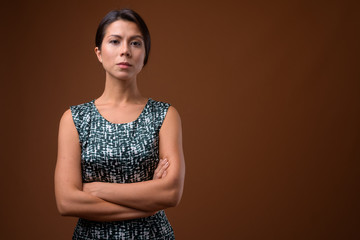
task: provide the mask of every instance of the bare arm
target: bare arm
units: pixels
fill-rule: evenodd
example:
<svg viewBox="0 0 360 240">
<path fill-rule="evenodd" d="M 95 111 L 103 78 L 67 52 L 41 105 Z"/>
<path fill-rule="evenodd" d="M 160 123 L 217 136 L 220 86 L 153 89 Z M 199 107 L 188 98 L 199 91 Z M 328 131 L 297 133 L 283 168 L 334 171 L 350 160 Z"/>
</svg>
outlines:
<svg viewBox="0 0 360 240">
<path fill-rule="evenodd" d="M 170 107 L 162 125 L 159 135 L 159 148 L 160 158 L 166 158 L 169 163 L 169 166 L 162 177 L 148 181 L 143 182 L 122 184 L 116 183 L 108 183 L 96 182 L 84 184 L 84 191 L 107 201 L 123 205 L 129 207 L 139 209 L 146 211 L 155 211 L 175 206 L 179 203 L 182 195 L 184 182 L 185 170 L 185 166 L 182 145 L 182 139 L 181 120 L 179 115 L 174 107 Z"/>
<path fill-rule="evenodd" d="M 154 212 L 135 209 L 108 202 L 83 191 L 82 187 L 81 168 L 80 162 L 81 156 L 81 151 L 79 141 L 78 134 L 73 121 L 70 110 L 67 110 L 61 118 L 59 129 L 58 144 L 58 154 L 55 172 L 55 193 L 58 210 L 64 216 L 72 216 L 85 218 L 90 220 L 101 221 L 115 221 L 145 217 L 155 214 Z"/>
</svg>

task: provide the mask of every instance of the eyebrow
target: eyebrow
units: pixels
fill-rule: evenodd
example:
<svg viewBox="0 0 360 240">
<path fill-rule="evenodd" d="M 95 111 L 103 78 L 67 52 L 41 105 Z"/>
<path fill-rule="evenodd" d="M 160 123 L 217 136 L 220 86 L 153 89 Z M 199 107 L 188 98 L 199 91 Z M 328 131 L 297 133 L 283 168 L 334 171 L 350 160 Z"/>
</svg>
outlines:
<svg viewBox="0 0 360 240">
<path fill-rule="evenodd" d="M 144 40 L 144 38 L 140 35 L 133 35 L 135 36 L 131 36 L 130 39 L 140 38 L 140 39 Z M 111 37 L 124 38 L 122 36 L 115 34 L 111 34 L 113 35 L 109 35 L 108 38 Z"/>
</svg>

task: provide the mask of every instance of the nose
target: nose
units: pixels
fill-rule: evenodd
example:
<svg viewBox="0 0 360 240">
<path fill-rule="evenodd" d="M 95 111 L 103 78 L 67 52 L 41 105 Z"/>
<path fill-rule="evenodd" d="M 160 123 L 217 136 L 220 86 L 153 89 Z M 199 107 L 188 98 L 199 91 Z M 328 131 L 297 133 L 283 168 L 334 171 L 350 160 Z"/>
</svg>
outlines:
<svg viewBox="0 0 360 240">
<path fill-rule="evenodd" d="M 124 56 L 129 57 L 131 56 L 130 50 L 127 44 L 125 43 L 123 44 L 122 45 L 120 51 L 120 56 Z"/>
</svg>

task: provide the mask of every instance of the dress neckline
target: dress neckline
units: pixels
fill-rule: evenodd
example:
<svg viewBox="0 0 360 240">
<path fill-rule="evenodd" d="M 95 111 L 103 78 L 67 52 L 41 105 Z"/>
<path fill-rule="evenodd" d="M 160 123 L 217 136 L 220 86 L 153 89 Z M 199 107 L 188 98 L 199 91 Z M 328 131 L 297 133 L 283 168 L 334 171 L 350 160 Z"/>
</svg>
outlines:
<svg viewBox="0 0 360 240">
<path fill-rule="evenodd" d="M 134 120 L 130 122 L 124 123 L 114 123 L 108 120 L 104 117 L 103 116 L 99 111 L 96 105 L 95 104 L 95 99 L 92 100 L 91 103 L 95 111 L 100 117 L 101 118 L 106 122 L 107 122 L 112 125 L 128 125 L 132 124 L 140 119 L 144 113 L 146 109 L 147 108 L 148 108 L 151 98 L 148 98 L 148 99 L 143 109 L 138 117 Z"/>
</svg>

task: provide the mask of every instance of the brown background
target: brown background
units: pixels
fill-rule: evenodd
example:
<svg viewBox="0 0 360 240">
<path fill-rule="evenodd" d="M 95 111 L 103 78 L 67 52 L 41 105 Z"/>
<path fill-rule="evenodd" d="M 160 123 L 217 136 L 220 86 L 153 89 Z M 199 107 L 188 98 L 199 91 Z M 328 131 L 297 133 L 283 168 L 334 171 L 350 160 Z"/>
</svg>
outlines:
<svg viewBox="0 0 360 240">
<path fill-rule="evenodd" d="M 146 21 L 151 32 L 153 45 L 149 63 L 139 78 L 139 86 L 144 96 L 170 103 L 177 108 L 182 117 L 187 172 L 183 200 L 177 208 L 166 210 L 178 239 L 360 239 L 360 206 L 359 202 L 360 158 L 360 126 L 359 9 L 357 1 L 189 1 L 120 1 L 80 0 L 74 1 L 15 1 L 2 5 L 1 28 L 1 201 L 1 239 L 70 239 L 77 219 L 61 217 L 57 212 L 54 197 L 53 176 L 56 159 L 58 122 L 63 112 L 70 106 L 93 100 L 102 93 L 104 85 L 104 73 L 93 52 L 95 31 L 100 20 L 109 11 L 115 8 L 130 7 L 139 12 Z"/>
</svg>

